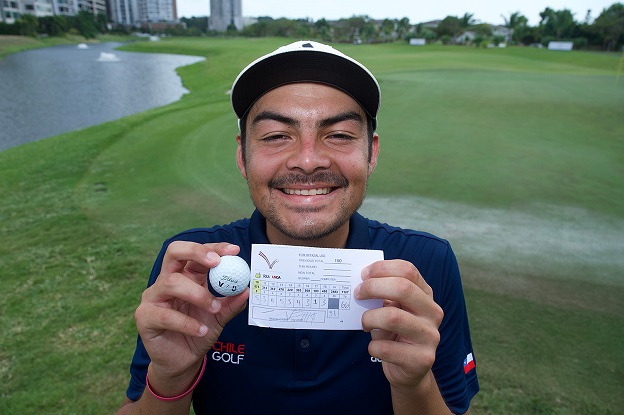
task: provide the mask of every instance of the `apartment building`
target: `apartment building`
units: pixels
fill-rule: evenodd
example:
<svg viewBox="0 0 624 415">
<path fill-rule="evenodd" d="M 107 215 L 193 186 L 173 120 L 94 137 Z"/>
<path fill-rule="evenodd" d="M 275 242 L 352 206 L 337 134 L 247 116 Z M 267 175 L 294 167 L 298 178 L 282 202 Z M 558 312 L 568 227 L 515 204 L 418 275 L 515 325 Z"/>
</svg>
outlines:
<svg viewBox="0 0 624 415">
<path fill-rule="evenodd" d="M 38 17 L 57 15 L 72 16 L 77 14 L 81 11 L 86 11 L 95 14 L 107 14 L 111 22 L 131 26 L 138 26 L 146 23 L 159 22 L 174 23 L 178 21 L 176 0 L 0 0 L 0 21 L 7 23 L 13 23 L 24 14 L 31 14 Z"/>
<path fill-rule="evenodd" d="M 242 0 L 210 0 L 210 15 L 208 19 L 208 29 L 222 32 L 227 30 L 230 25 L 234 25 L 238 31 L 243 30 L 242 4 Z"/>
<path fill-rule="evenodd" d="M 72 16 L 78 13 L 78 0 L 54 0 L 54 10 L 56 15 Z"/>
<path fill-rule="evenodd" d="M 109 19 L 113 22 L 124 25 L 133 25 L 139 20 L 138 4 L 138 0 L 109 0 L 108 3 Z"/>
<path fill-rule="evenodd" d="M 51 16 L 54 15 L 54 9 L 53 0 L 23 0 L 24 8 L 25 13 L 33 14 L 37 17 Z"/>
<path fill-rule="evenodd" d="M 107 0 L 78 0 L 78 11 L 85 11 L 89 12 L 93 14 L 107 14 Z M 59 1 L 61 0 L 56 0 Z"/>
<path fill-rule="evenodd" d="M 0 21 L 7 23 L 13 23 L 20 17 L 23 12 L 20 7 L 20 3 L 16 0 L 0 0 Z"/>
<path fill-rule="evenodd" d="M 13 23 L 24 14 L 30 14 L 39 17 L 54 15 L 54 9 L 53 0 L 0 0 L 0 21 L 7 23 Z"/>
<path fill-rule="evenodd" d="M 0 0 L 0 9 L 1 21 L 7 23 L 13 23 L 24 14 L 29 14 L 39 17 L 56 15 L 69 16 L 74 16 L 80 11 L 87 11 L 96 14 L 98 13 L 107 14 L 107 0 Z"/>
<path fill-rule="evenodd" d="M 175 0 L 143 0 L 139 2 L 139 22 L 173 22 L 177 20 L 177 13 Z"/>
</svg>

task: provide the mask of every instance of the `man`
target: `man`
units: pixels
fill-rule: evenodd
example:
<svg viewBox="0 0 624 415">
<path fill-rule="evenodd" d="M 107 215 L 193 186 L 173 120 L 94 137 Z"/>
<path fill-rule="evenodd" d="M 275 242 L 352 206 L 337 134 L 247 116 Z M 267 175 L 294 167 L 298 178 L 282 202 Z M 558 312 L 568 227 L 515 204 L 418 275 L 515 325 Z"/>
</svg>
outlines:
<svg viewBox="0 0 624 415">
<path fill-rule="evenodd" d="M 368 178 L 375 168 L 379 152 L 379 138 L 375 132 L 381 93 L 376 79 L 363 65 L 328 46 L 303 40 L 284 47 L 249 64 L 234 82 L 230 98 L 240 126 L 236 159 L 256 208 L 251 218 L 208 229 L 192 229 L 167 240 L 154 266 L 148 286 L 135 315 L 140 336 L 131 367 L 131 381 L 120 413 L 188 414 L 192 402 L 196 414 L 221 413 L 307 413 L 432 414 L 466 413 L 478 386 L 458 265 L 448 242 L 428 234 L 397 228 L 366 219 L 356 212 L 364 199 Z M 385 259 L 363 269 L 361 283 L 355 289 L 356 299 L 384 299 L 384 307 L 366 311 L 362 316 L 363 331 L 302 330 L 262 328 L 248 325 L 246 307 L 250 289 L 235 297 L 217 297 L 208 287 L 206 274 L 225 255 L 238 255 L 250 263 L 252 243 L 383 250 Z"/>
</svg>

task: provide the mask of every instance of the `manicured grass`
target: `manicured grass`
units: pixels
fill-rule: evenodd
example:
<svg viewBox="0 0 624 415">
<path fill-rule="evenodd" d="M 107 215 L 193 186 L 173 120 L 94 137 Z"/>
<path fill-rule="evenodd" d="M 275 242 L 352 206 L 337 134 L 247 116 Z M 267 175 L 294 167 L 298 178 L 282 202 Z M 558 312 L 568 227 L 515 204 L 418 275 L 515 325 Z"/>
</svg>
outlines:
<svg viewBox="0 0 624 415">
<path fill-rule="evenodd" d="M 605 75 L 592 75 L 452 69 L 448 70 L 419 70 L 389 74 L 383 78 L 387 94 L 380 132 L 387 136 L 384 145 L 396 162 L 406 170 L 387 187 L 388 180 L 382 180 L 383 186 L 374 186 L 372 190 L 390 193 L 413 193 L 440 199 L 459 200 L 484 206 L 505 207 L 540 202 L 580 206 L 620 217 L 624 212 L 624 189 L 618 185 L 624 175 L 621 162 L 624 149 L 622 134 L 622 88 L 614 88 L 613 79 Z M 421 170 L 437 171 L 436 175 L 408 174 L 415 164 Z M 395 110 L 401 108 L 410 113 L 409 125 L 404 112 Z M 393 175 L 392 169 L 384 169 L 381 174 Z M 386 124 L 392 128 L 387 133 Z"/>
<path fill-rule="evenodd" d="M 171 39 L 128 45 L 127 50 L 205 55 L 205 61 L 178 70 L 190 92 L 181 102 L 109 123 L 0 152 L 0 275 L 3 285 L 0 306 L 0 407 L 2 414 L 59 413 L 101 414 L 114 412 L 123 398 L 136 334 L 133 318 L 153 260 L 163 240 L 181 229 L 227 222 L 252 213 L 247 190 L 234 161 L 236 125 L 226 93 L 238 71 L 252 59 L 287 42 L 283 39 Z M 562 210 L 561 223 L 572 220 L 563 213 L 575 208 L 621 228 L 624 218 L 624 148 L 624 83 L 614 83 L 619 55 L 512 48 L 487 50 L 436 46 L 420 48 L 394 44 L 364 46 L 336 45 L 363 62 L 380 78 L 383 100 L 379 123 L 382 146 L 381 161 L 370 182 L 371 197 L 418 197 L 477 209 L 540 214 Z M 621 350 L 624 328 L 621 299 L 624 292 L 624 270 L 606 261 L 568 277 L 557 268 L 559 252 L 550 264 L 545 259 L 514 270 L 478 258 L 460 257 L 482 390 L 472 402 L 475 414 L 616 414 L 624 404 L 619 389 L 624 382 L 624 359 Z M 521 251 L 508 253 L 510 260 L 523 260 Z M 608 277 L 592 280 L 592 273 L 609 273 Z"/>
</svg>

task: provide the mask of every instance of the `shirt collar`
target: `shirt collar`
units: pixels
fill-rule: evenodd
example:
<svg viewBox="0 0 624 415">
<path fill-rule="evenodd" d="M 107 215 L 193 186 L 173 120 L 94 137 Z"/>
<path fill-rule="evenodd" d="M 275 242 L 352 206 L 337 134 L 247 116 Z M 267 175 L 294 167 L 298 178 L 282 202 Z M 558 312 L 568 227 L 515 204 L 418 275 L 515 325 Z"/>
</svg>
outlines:
<svg viewBox="0 0 624 415">
<path fill-rule="evenodd" d="M 270 244 L 270 243 L 266 234 L 266 221 L 260 212 L 256 209 L 253 213 L 250 219 L 250 225 L 249 229 L 250 239 L 251 244 Z"/>
<path fill-rule="evenodd" d="M 370 249 L 370 240 L 368 230 L 368 223 L 366 218 L 356 212 L 350 219 L 350 223 L 349 234 L 346 246 L 347 249 Z"/>
</svg>

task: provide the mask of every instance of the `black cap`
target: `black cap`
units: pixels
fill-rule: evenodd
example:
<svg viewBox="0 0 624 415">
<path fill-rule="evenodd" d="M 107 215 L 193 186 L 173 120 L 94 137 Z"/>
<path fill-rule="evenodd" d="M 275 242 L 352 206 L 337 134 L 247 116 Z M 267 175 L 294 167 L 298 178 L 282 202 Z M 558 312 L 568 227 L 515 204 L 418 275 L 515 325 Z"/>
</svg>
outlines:
<svg viewBox="0 0 624 415">
<path fill-rule="evenodd" d="M 329 85 L 339 89 L 351 96 L 364 110 L 371 119 L 375 130 L 377 124 L 376 119 L 380 104 L 381 93 L 377 80 L 365 66 L 330 46 L 312 41 L 300 41 L 281 47 L 273 52 L 259 58 L 242 70 L 234 82 L 231 91 L 231 102 L 235 113 L 240 120 L 257 100 L 268 91 L 283 85 L 300 82 L 317 82 Z"/>
</svg>

